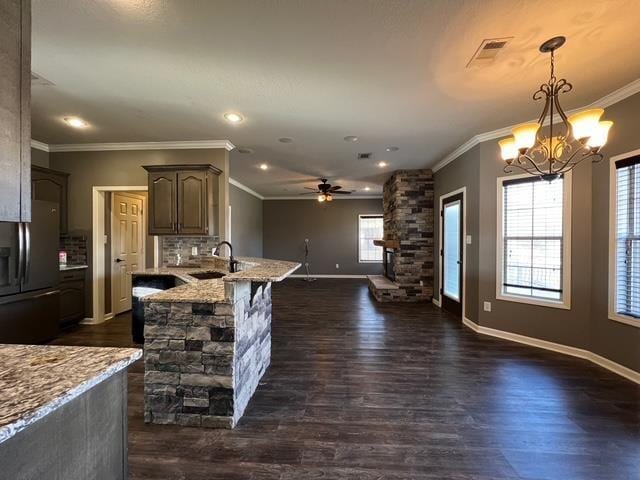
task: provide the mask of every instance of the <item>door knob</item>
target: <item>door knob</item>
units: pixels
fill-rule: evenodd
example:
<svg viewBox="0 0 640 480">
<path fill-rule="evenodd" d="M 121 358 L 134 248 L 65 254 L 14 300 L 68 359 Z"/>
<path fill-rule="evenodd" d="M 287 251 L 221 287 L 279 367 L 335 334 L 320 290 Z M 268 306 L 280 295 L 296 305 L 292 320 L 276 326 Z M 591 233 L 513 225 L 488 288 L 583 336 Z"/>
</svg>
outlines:
<svg viewBox="0 0 640 480">
<path fill-rule="evenodd" d="M 125 260 L 119 259 L 121 258 L 116 258 L 115 261 L 116 263 L 120 263 L 124 261 Z"/>
</svg>

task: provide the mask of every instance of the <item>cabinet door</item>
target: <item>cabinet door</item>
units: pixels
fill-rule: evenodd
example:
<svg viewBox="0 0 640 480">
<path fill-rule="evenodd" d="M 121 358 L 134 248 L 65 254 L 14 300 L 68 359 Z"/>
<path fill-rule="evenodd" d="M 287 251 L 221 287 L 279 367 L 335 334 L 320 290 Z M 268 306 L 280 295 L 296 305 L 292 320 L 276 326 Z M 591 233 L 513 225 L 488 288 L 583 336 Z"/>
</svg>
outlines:
<svg viewBox="0 0 640 480">
<path fill-rule="evenodd" d="M 178 229 L 180 234 L 187 235 L 208 235 L 207 208 L 207 176 L 205 171 L 185 171 L 183 172 L 178 172 Z"/>
<path fill-rule="evenodd" d="M 178 233 L 178 228 L 176 218 L 177 213 L 176 178 L 175 172 L 150 172 L 148 177 L 149 179 L 149 197 L 148 230 L 150 235 L 169 235 Z"/>
<path fill-rule="evenodd" d="M 23 21 L 22 17 L 24 6 L 20 0 L 0 0 L 0 146 L 0 171 L 2 175 L 0 182 L 0 221 L 18 222 L 23 220 L 21 201 L 23 180 L 22 175 L 30 172 L 22 172 L 23 157 L 22 126 L 23 95 L 28 94 L 24 90 L 23 86 L 27 79 L 23 79 L 23 54 L 22 49 Z"/>
<path fill-rule="evenodd" d="M 32 200 L 43 200 L 58 203 L 60 208 L 59 212 L 60 216 L 60 233 L 65 234 L 68 230 L 68 202 L 67 198 L 68 180 L 67 175 L 62 173 L 33 167 L 32 169 L 31 184 Z"/>
<path fill-rule="evenodd" d="M 82 320 L 84 317 L 84 281 L 80 280 L 73 281 L 68 281 L 60 283 L 60 324 L 67 324 L 71 322 Z"/>
</svg>

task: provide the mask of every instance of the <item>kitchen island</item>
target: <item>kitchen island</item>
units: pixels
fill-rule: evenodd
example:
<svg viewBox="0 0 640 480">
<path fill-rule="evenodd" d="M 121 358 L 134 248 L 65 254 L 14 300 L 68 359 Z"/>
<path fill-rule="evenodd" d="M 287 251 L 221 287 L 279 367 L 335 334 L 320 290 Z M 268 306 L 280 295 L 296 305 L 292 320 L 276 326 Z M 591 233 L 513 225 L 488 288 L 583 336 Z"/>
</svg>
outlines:
<svg viewBox="0 0 640 480">
<path fill-rule="evenodd" d="M 177 279 L 177 286 L 144 297 L 145 422 L 217 428 L 232 428 L 237 424 L 271 361 L 271 283 L 282 281 L 299 267 L 299 263 L 243 257 L 238 258 L 238 271 L 230 274 L 227 260 L 220 257 L 211 257 L 198 267 L 156 268 L 134 273 L 133 285 L 144 286 L 147 277 L 151 285 L 168 276 Z"/>
<path fill-rule="evenodd" d="M 0 478 L 15 479 L 38 478 L 56 480 L 103 478 L 122 480 L 127 479 L 127 386 L 126 367 L 142 356 L 142 351 L 136 349 L 25 345 L 0 345 L 0 438 Z"/>
</svg>

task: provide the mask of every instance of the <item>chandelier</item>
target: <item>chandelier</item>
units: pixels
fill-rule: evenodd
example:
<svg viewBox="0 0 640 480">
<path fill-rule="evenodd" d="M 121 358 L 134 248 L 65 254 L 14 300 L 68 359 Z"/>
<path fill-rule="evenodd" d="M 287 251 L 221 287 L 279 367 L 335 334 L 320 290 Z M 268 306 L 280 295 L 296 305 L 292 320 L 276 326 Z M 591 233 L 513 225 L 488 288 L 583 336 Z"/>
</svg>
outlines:
<svg viewBox="0 0 640 480">
<path fill-rule="evenodd" d="M 584 160 L 591 159 L 593 163 L 601 161 L 603 157 L 600 151 L 607 141 L 609 129 L 613 126 L 613 121 L 599 121 L 605 110 L 598 108 L 585 110 L 567 117 L 559 102 L 559 96 L 572 90 L 572 85 L 564 79 L 556 79 L 554 71 L 554 52 L 565 43 L 565 37 L 558 36 L 544 42 L 539 48 L 542 53 L 550 53 L 550 79 L 533 94 L 534 101 L 545 99 L 544 107 L 537 122 L 518 125 L 512 131 L 513 136 L 499 141 L 502 158 L 505 162 L 504 173 L 510 173 L 520 170 L 547 180 L 553 180 L 562 174 L 570 171 Z M 548 130 L 543 131 L 542 127 L 547 115 L 549 119 Z M 560 118 L 563 124 L 553 124 L 556 113 Z"/>
</svg>

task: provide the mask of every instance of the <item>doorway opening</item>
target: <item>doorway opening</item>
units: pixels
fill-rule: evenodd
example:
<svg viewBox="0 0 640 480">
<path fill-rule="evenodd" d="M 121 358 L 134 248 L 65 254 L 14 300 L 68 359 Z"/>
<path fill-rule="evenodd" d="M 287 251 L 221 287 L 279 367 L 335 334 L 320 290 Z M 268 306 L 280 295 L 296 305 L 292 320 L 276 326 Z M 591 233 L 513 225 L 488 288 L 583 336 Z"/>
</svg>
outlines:
<svg viewBox="0 0 640 480">
<path fill-rule="evenodd" d="M 462 188 L 440 197 L 440 228 L 439 232 L 440 246 L 440 262 L 439 279 L 441 308 L 459 317 L 464 319 L 465 263 L 466 225 L 466 189 Z"/>
<path fill-rule="evenodd" d="M 101 323 L 120 313 L 131 309 L 131 272 L 159 264 L 158 237 L 147 236 L 147 186 L 94 186 L 92 197 L 92 317 L 83 322 L 91 324 Z"/>
</svg>

